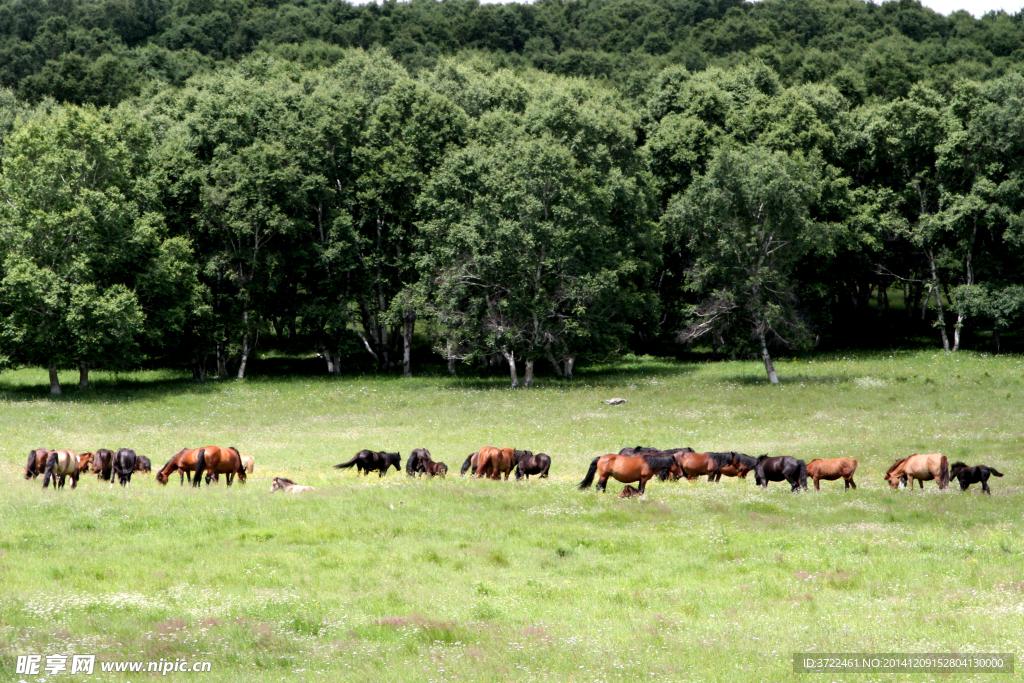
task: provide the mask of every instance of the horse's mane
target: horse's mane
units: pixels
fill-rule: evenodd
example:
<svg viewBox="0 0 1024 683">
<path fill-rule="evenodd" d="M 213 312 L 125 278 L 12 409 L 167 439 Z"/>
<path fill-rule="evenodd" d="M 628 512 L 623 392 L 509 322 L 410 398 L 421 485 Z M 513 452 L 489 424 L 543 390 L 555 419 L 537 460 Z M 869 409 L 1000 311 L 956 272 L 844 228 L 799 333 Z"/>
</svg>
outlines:
<svg viewBox="0 0 1024 683">
<path fill-rule="evenodd" d="M 906 461 L 909 458 L 903 458 L 897 460 L 886 472 L 886 476 L 890 474 Z"/>
<path fill-rule="evenodd" d="M 757 465 L 758 459 L 745 454 L 740 453 L 736 453 L 735 456 L 740 462 L 740 463 L 749 468 Z"/>
<path fill-rule="evenodd" d="M 732 462 L 734 453 L 730 452 L 720 452 L 718 453 L 708 453 L 709 458 L 713 460 L 719 467 L 730 465 Z"/>
<path fill-rule="evenodd" d="M 668 468 L 674 464 L 675 460 L 674 456 L 670 455 L 650 454 L 642 454 L 641 456 L 650 467 L 659 469 Z"/>
<path fill-rule="evenodd" d="M 295 485 L 297 484 L 293 481 L 289 479 L 281 477 L 276 477 L 275 479 L 281 483 L 285 485 Z"/>
<path fill-rule="evenodd" d="M 950 469 L 959 468 L 968 468 L 967 464 L 961 461 L 958 461 L 950 465 Z"/>
</svg>

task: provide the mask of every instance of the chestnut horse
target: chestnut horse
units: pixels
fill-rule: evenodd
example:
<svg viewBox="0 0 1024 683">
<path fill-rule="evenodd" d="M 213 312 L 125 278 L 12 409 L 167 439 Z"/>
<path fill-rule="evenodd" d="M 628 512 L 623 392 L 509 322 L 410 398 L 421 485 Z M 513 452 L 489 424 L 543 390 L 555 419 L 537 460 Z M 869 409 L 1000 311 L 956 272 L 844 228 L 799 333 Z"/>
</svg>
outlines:
<svg viewBox="0 0 1024 683">
<path fill-rule="evenodd" d="M 708 482 L 715 481 L 724 467 L 732 466 L 734 453 L 703 453 L 687 452 L 674 454 L 685 477 L 690 480 L 702 475 L 708 475 Z"/>
<path fill-rule="evenodd" d="M 842 457 L 830 459 L 814 459 L 806 464 L 807 473 L 813 480 L 815 490 L 820 491 L 819 479 L 829 480 L 844 479 L 845 486 L 844 490 L 857 488 L 853 478 L 859 462 L 854 458 Z"/>
<path fill-rule="evenodd" d="M 232 486 L 234 475 L 238 474 L 239 484 L 246 484 L 246 474 L 239 451 L 233 447 L 208 446 L 198 449 L 195 472 L 193 476 L 193 487 L 200 487 L 201 479 L 204 471 L 208 471 L 211 475 L 225 474 L 227 486 Z"/>
<path fill-rule="evenodd" d="M 190 484 L 192 484 L 192 473 L 196 468 L 198 459 L 199 449 L 191 449 L 185 448 L 171 458 L 157 474 L 156 479 L 160 484 L 165 485 L 168 483 L 169 476 L 175 472 L 179 472 L 180 478 L 180 483 L 182 486 L 187 475 Z"/>
<path fill-rule="evenodd" d="M 585 477 L 578 486 L 582 491 L 591 487 L 596 474 L 598 478 L 596 490 L 605 491 L 608 478 L 613 477 L 620 482 L 628 484 L 639 481 L 639 491 L 642 496 L 645 492 L 646 483 L 661 471 L 668 470 L 670 475 L 676 478 L 682 477 L 682 471 L 676 457 L 672 455 L 646 453 L 629 456 L 610 454 L 594 458 Z"/>
<path fill-rule="evenodd" d="M 884 476 L 892 489 L 898 488 L 903 481 L 908 481 L 910 488 L 913 489 L 913 481 L 917 480 L 923 490 L 925 480 L 936 480 L 940 490 L 946 489 L 949 484 L 949 471 L 947 458 L 941 454 L 915 454 L 906 458 L 898 460 L 891 466 Z"/>
<path fill-rule="evenodd" d="M 76 488 L 81 470 L 79 466 L 81 462 L 86 472 L 92 459 L 92 453 L 86 453 L 80 458 L 72 450 L 56 450 L 50 451 L 45 470 L 43 488 L 48 488 L 51 479 L 54 480 L 54 489 L 63 488 L 67 477 L 72 479 L 72 490 Z"/>
<path fill-rule="evenodd" d="M 49 456 L 49 449 L 39 448 L 30 451 L 25 471 L 25 480 L 34 478 L 45 471 Z"/>
<path fill-rule="evenodd" d="M 491 479 L 500 479 L 503 474 L 506 481 L 516 464 L 515 452 L 513 448 L 482 447 L 477 453 L 477 461 L 475 473 L 478 478 L 486 476 Z"/>
</svg>

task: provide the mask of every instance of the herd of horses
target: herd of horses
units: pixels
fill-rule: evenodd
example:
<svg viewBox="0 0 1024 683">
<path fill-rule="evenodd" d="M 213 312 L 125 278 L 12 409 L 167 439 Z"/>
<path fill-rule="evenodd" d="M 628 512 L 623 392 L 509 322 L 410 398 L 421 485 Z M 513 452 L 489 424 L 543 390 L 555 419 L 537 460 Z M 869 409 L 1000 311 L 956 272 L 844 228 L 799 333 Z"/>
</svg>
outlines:
<svg viewBox="0 0 1024 683">
<path fill-rule="evenodd" d="M 25 470 L 25 480 L 32 479 L 44 474 L 43 489 L 47 488 L 52 480 L 55 488 L 63 488 L 68 477 L 72 482 L 71 488 L 75 490 L 81 475 L 91 472 L 97 474 L 98 480 L 109 481 L 113 487 L 115 475 L 122 486 L 129 487 L 133 472 L 149 473 L 153 470 L 149 457 L 136 454 L 132 448 L 120 448 L 116 452 L 106 448 L 79 454 L 67 449 L 54 450 L 39 448 L 30 451 Z M 166 485 L 171 474 L 179 472 L 182 484 L 187 476 L 190 485 L 199 487 L 204 473 L 206 484 L 219 481 L 219 474 L 225 474 L 227 485 L 231 485 L 235 474 L 244 484 L 247 472 L 252 474 L 255 460 L 249 454 L 242 454 L 234 447 L 207 446 L 199 449 L 182 449 L 158 471 L 156 478 L 159 483 Z"/>
<path fill-rule="evenodd" d="M 852 458 L 815 459 L 808 462 L 789 456 L 771 457 L 764 455 L 753 457 L 738 452 L 719 452 L 697 453 L 690 447 L 663 449 L 637 446 L 594 458 L 579 488 L 583 490 L 589 489 L 597 478 L 596 490 L 605 491 L 609 477 L 627 484 L 620 497 L 643 495 L 648 481 L 656 476 L 661 480 L 686 478 L 690 480 L 706 474 L 709 482 L 719 481 L 722 475 L 745 479 L 750 471 L 754 471 L 756 484 L 766 488 L 771 481 L 789 483 L 792 491 L 807 490 L 807 478 L 811 477 L 816 491 L 820 489 L 820 480 L 844 480 L 844 490 L 858 488 L 853 478 L 859 462 Z M 947 489 L 951 477 L 957 479 L 965 492 L 972 483 L 981 483 L 984 493 L 991 495 L 988 480 L 990 476 L 1003 477 L 1002 473 L 992 467 L 981 465 L 970 467 L 961 461 L 949 466 L 946 456 L 939 454 L 916 454 L 895 461 L 883 477 L 893 489 L 914 485 L 914 480 L 924 489 L 924 481 L 936 480 L 939 490 Z M 638 488 L 628 485 L 638 482 Z"/>
<path fill-rule="evenodd" d="M 639 446 L 594 458 L 578 488 L 584 491 L 596 483 L 596 490 L 605 492 L 609 478 L 627 484 L 620 497 L 643 496 L 650 479 L 694 479 L 706 475 L 709 482 L 718 482 L 722 476 L 744 478 L 753 470 L 757 486 L 767 487 L 769 482 L 788 482 L 793 492 L 806 489 L 809 476 L 817 492 L 821 481 L 844 480 L 844 490 L 857 488 L 854 477 L 859 461 L 846 457 L 805 461 L 790 456 L 770 457 L 766 454 L 756 457 L 736 452 L 697 452 L 689 447 L 663 449 Z M 81 474 L 91 471 L 112 486 L 115 475 L 122 486 L 129 486 L 133 472 L 151 472 L 151 461 L 128 447 L 115 451 L 104 449 L 78 454 L 70 450 L 32 449 L 25 470 L 26 480 L 44 474 L 43 489 L 53 482 L 55 488 L 63 488 L 68 477 L 75 489 Z M 925 481 L 936 481 L 940 490 L 947 489 L 952 479 L 957 479 L 962 491 L 979 482 L 984 493 L 991 495 L 988 478 L 1005 476 L 995 468 L 983 465 L 969 466 L 962 462 L 950 464 L 942 454 L 916 454 L 895 461 L 883 476 L 892 489 L 914 487 L 915 480 L 922 489 Z M 254 459 L 234 447 L 207 446 L 179 451 L 158 472 L 155 479 L 164 486 L 176 471 L 183 486 L 186 478 L 193 487 L 199 487 L 204 478 L 208 486 L 224 474 L 229 487 L 237 475 L 241 484 L 254 469 Z M 513 472 L 517 480 L 533 475 L 548 478 L 552 460 L 547 454 L 515 449 L 486 446 L 467 456 L 459 474 L 507 480 Z M 393 467 L 401 473 L 401 453 L 363 449 L 350 460 L 333 466 L 340 469 L 354 467 L 365 476 L 375 470 L 381 478 Z M 445 477 L 449 469 L 445 463 L 434 461 L 428 449 L 416 448 L 405 461 L 407 476 Z M 274 477 L 271 491 L 298 493 L 315 490 L 283 477 Z"/>
</svg>

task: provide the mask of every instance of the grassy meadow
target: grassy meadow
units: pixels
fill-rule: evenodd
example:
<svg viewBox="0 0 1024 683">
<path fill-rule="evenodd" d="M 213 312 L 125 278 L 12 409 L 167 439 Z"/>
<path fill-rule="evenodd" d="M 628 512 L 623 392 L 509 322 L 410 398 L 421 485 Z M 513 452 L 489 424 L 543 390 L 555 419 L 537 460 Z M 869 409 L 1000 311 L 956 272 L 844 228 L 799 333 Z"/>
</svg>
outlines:
<svg viewBox="0 0 1024 683">
<path fill-rule="evenodd" d="M 1024 481 L 1020 454 L 1024 407 L 1024 357 L 913 352 L 778 359 L 781 386 L 768 386 L 760 362 L 689 363 L 643 358 L 582 370 L 572 382 L 540 377 L 538 389 L 509 391 L 506 377 L 293 377 L 195 383 L 164 370 L 94 378 L 94 389 L 74 391 L 75 373 L 62 376 L 68 396 L 52 400 L 43 370 L 0 374 L 0 677 L 37 681 L 14 673 L 16 654 L 97 654 L 99 660 L 207 660 L 209 674 L 93 674 L 88 680 L 307 681 L 793 681 L 792 652 L 1009 652 L 1017 655 L 1017 674 L 953 676 L 957 680 L 1009 680 L 1020 676 L 1024 651 Z M 652 483 L 644 500 L 619 500 L 622 485 L 611 481 L 607 495 L 576 490 L 592 457 L 637 444 L 813 457 L 857 457 L 859 490 L 844 493 L 841 482 L 823 482 L 821 493 L 790 494 L 784 483 L 762 491 L 749 481 Z M 233 445 L 257 458 L 247 486 L 160 487 L 151 475 L 136 475 L 128 491 L 84 476 L 77 490 L 49 491 L 21 476 L 29 448 L 134 448 L 159 467 L 180 448 L 208 444 Z M 896 456 L 939 451 L 956 460 L 994 465 L 1007 475 L 990 481 L 992 497 L 957 489 L 890 492 L 881 475 Z M 483 445 L 514 446 L 552 455 L 552 477 L 515 483 L 471 480 L 456 473 L 466 455 Z M 415 480 L 391 471 L 385 479 L 330 468 L 366 447 L 407 452 L 422 445 L 453 471 L 447 480 Z M 302 497 L 268 493 L 274 475 L 286 475 L 317 490 Z M 949 675 L 859 675 L 856 680 L 932 681 Z M 629 402 L 613 408 L 600 401 L 617 395 Z M 45 680 L 86 680 L 63 673 Z"/>
</svg>

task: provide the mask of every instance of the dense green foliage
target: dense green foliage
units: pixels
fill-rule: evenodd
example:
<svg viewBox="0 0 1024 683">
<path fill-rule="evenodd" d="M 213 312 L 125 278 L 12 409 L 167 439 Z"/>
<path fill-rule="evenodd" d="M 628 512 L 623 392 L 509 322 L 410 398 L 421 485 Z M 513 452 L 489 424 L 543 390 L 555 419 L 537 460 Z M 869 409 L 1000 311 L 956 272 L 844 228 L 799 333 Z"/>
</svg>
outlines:
<svg viewBox="0 0 1024 683">
<path fill-rule="evenodd" d="M 622 350 L 672 352 L 694 343 L 732 357 L 760 354 L 771 377 L 771 354 L 809 348 L 931 343 L 950 351 L 1013 341 L 1024 322 L 1024 153 L 1024 27 L 1020 15 L 940 16 L 911 0 L 873 5 L 854 0 L 730 0 L 586 1 L 484 6 L 459 0 L 357 6 L 316 2 L 0 2 L 0 361 L 52 367 L 128 367 L 144 361 L 189 367 L 202 380 L 212 359 L 218 375 L 243 377 L 253 352 L 319 353 L 337 374 L 361 354 L 379 368 L 412 370 L 413 356 L 488 365 L 508 365 L 515 386 L 520 359 L 530 386 L 537 359 L 568 376 L 577 360 L 603 359 Z"/>
<path fill-rule="evenodd" d="M 817 355 L 777 363 L 787 381 L 782 391 L 768 391 L 760 361 L 697 363 L 644 359 L 580 369 L 574 383 L 540 380 L 536 391 L 508 392 L 504 378 L 262 377 L 246 382 L 193 384 L 182 372 L 95 373 L 95 389 L 55 402 L 38 395 L 47 375 L 37 368 L 5 373 L 0 380 L 0 535 L 4 586 L 0 598 L 0 672 L 6 680 L 37 680 L 15 674 L 15 654 L 95 653 L 100 661 L 176 659 L 212 662 L 209 674 L 102 674 L 105 681 L 378 681 L 793 682 L 793 652 L 1007 652 L 1022 657 L 1024 527 L 1019 428 L 1024 402 L 1024 361 L 1019 356 L 917 352 Z M 650 482 L 645 500 L 618 500 L 623 484 L 611 482 L 605 494 L 576 490 L 591 457 L 638 443 L 802 457 L 858 458 L 855 492 L 836 480 L 799 495 L 774 482 L 763 492 L 748 480 Z M 229 443 L 255 456 L 255 471 L 245 486 L 160 487 L 151 475 L 135 474 L 128 490 L 85 476 L 75 491 L 54 492 L 20 476 L 29 448 L 54 444 L 77 450 L 130 445 L 160 466 L 184 444 Z M 897 455 L 932 451 L 995 467 L 1007 476 L 990 480 L 992 498 L 972 489 L 891 491 L 881 477 Z M 458 477 L 457 469 L 466 454 L 490 442 L 550 453 L 551 479 L 499 482 Z M 401 451 L 423 446 L 453 470 L 446 480 L 413 479 L 392 470 L 385 479 L 330 468 L 366 446 Z M 269 494 L 271 477 L 286 476 L 317 489 L 309 495 Z M 884 681 L 944 679 L 891 674 L 868 677 Z M 972 674 L 970 680 L 1006 682 L 1012 674 Z M 601 404 L 609 395 L 628 398 L 622 407 Z"/>
</svg>

